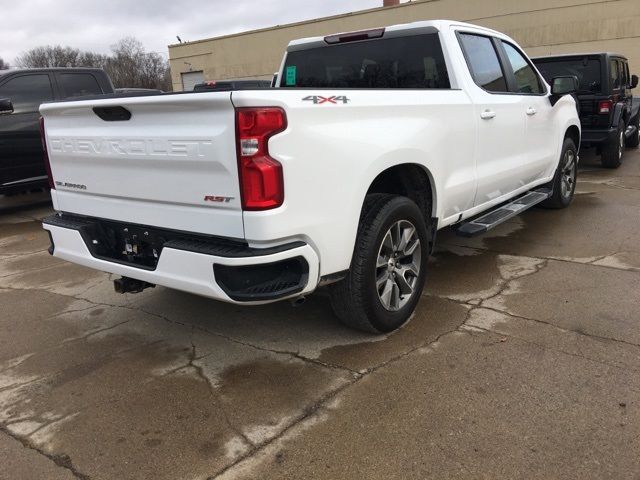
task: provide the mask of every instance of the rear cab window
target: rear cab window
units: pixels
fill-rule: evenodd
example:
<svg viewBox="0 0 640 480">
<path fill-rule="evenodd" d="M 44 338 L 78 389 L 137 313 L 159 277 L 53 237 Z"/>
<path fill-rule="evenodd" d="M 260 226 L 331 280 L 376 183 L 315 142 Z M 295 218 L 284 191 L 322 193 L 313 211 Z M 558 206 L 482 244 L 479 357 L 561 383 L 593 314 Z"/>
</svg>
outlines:
<svg viewBox="0 0 640 480">
<path fill-rule="evenodd" d="M 450 84 L 440 40 L 437 32 L 419 35 L 395 37 L 336 44 L 288 52 L 279 86 L 284 88 L 299 87 L 354 89 L 383 88 L 434 89 L 450 89 Z"/>
<path fill-rule="evenodd" d="M 58 80 L 64 97 L 67 98 L 77 97 L 91 95 L 98 95 L 104 93 L 94 75 L 90 73 L 62 73 L 58 75 Z"/>
<path fill-rule="evenodd" d="M 577 77 L 579 86 L 578 94 L 595 94 L 602 91 L 602 82 L 601 63 L 598 58 L 584 57 L 578 58 L 567 58 L 547 60 L 543 59 L 539 59 L 535 61 L 536 66 L 547 82 L 550 83 L 554 77 L 561 76 L 573 76 Z"/>
</svg>

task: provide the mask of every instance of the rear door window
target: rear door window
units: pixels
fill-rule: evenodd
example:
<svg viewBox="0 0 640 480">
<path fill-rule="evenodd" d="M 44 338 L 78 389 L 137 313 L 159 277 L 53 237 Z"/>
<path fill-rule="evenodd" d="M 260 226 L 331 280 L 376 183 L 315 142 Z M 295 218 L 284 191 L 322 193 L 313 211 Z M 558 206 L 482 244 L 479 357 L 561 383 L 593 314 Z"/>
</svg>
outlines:
<svg viewBox="0 0 640 480">
<path fill-rule="evenodd" d="M 539 94 L 543 93 L 542 84 L 537 74 L 528 61 L 514 46 L 506 42 L 502 41 L 502 43 L 515 76 L 517 91 L 518 93 L 527 94 Z"/>
<path fill-rule="evenodd" d="M 438 33 L 412 36 L 379 39 L 337 44 L 290 52 L 287 55 L 280 86 L 285 87 L 343 88 L 390 88 L 441 89 L 451 88 Z"/>
<path fill-rule="evenodd" d="M 8 98 L 13 103 L 14 113 L 30 113 L 37 112 L 41 103 L 53 100 L 54 96 L 49 74 L 28 74 L 15 77 L 10 79 L 0 86 L 0 98 Z"/>
<path fill-rule="evenodd" d="M 491 38 L 480 35 L 465 33 L 460 33 L 459 37 L 469 69 L 476 84 L 487 91 L 495 93 L 501 93 L 508 92 L 508 89 L 503 71 Z"/>
<path fill-rule="evenodd" d="M 620 89 L 621 85 L 621 77 L 619 69 L 619 62 L 615 60 L 610 60 L 610 84 L 612 89 Z"/>
<path fill-rule="evenodd" d="M 98 95 L 103 93 L 95 77 L 89 73 L 63 73 L 58 76 L 63 95 L 67 98 L 91 95 Z"/>
</svg>

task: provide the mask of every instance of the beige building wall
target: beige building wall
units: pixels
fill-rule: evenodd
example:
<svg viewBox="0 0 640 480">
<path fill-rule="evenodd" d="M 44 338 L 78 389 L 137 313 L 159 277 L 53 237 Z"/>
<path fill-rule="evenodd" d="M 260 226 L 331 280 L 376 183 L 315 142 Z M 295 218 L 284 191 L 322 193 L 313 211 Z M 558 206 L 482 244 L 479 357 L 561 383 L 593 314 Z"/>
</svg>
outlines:
<svg viewBox="0 0 640 480">
<path fill-rule="evenodd" d="M 624 54 L 629 58 L 632 73 L 640 73 L 640 0 L 419 0 L 392 7 L 372 9 L 343 15 L 169 46 L 169 52 L 174 91 L 182 90 L 181 72 L 202 71 L 206 80 L 253 78 L 270 79 L 273 73 L 279 69 L 284 49 L 290 40 L 310 36 L 322 36 L 334 33 L 429 19 L 452 19 L 486 26 L 505 33 L 513 38 L 532 56 L 561 53 L 608 51 Z"/>
</svg>

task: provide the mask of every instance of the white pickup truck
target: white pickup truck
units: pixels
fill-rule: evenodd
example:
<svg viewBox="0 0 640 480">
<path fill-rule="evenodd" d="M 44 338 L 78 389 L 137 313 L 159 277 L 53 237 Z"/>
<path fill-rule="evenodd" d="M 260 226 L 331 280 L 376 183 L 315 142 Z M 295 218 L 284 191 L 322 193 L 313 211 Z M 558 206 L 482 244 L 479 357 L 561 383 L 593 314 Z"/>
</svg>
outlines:
<svg viewBox="0 0 640 480">
<path fill-rule="evenodd" d="M 389 332 L 407 321 L 419 300 L 436 231 L 450 225 L 463 235 L 479 234 L 538 202 L 558 209 L 571 203 L 576 181 L 580 127 L 572 92 L 576 87 L 574 77 L 555 77 L 551 89 L 513 39 L 488 29 L 452 21 L 426 21 L 389 27 L 293 41 L 288 47 L 279 72 L 277 88 L 268 89 L 107 98 L 43 104 L 41 108 L 55 215 L 43 220 L 51 238 L 51 253 L 59 258 L 118 275 L 115 290 L 132 293 L 157 284 L 229 302 L 254 305 L 283 299 L 298 300 L 327 284 L 335 313 L 347 325 L 374 332 Z"/>
</svg>

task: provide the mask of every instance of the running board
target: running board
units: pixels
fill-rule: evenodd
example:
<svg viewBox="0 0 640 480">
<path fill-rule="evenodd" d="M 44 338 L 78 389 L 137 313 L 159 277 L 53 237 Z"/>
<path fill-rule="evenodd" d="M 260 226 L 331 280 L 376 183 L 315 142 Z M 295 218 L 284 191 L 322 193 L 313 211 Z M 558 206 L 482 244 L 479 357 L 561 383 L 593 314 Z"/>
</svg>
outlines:
<svg viewBox="0 0 640 480">
<path fill-rule="evenodd" d="M 465 237 L 470 237 L 482 234 L 541 202 L 549 198 L 552 194 L 551 189 L 537 189 L 526 193 L 509 203 L 498 207 L 476 218 L 462 223 L 456 230 L 457 235 Z"/>
</svg>

